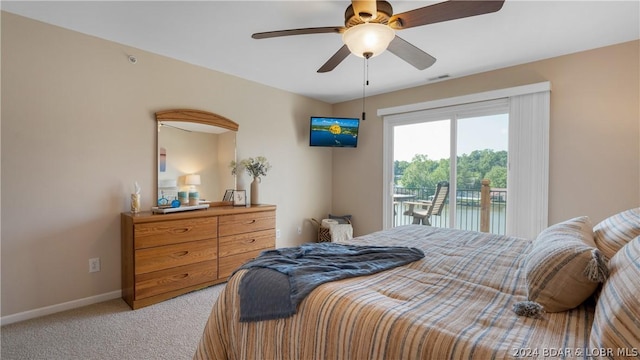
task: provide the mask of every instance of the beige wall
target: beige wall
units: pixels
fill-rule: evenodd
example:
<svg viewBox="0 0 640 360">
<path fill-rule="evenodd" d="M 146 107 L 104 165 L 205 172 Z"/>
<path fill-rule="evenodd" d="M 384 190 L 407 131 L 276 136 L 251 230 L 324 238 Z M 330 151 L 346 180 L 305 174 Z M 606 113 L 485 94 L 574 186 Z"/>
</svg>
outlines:
<svg viewBox="0 0 640 360">
<path fill-rule="evenodd" d="M 551 224 L 579 215 L 589 215 L 594 223 L 621 210 L 640 206 L 640 58 L 639 54 L 640 42 L 636 41 L 550 59 L 372 97 L 366 100 L 367 120 L 363 124 L 357 149 L 336 151 L 333 156 L 333 211 L 338 212 L 349 212 L 354 214 L 354 230 L 358 235 L 382 229 L 382 149 L 383 131 L 382 120 L 376 116 L 377 109 L 409 104 L 546 81 L 551 81 L 549 220 Z M 362 106 L 360 99 L 334 105 L 334 116 L 358 116 Z"/>
<path fill-rule="evenodd" d="M 143 209 L 152 206 L 156 161 L 154 112 L 171 108 L 193 108 L 214 112 L 239 123 L 238 158 L 265 155 L 274 166 L 261 185 L 262 202 L 278 205 L 277 226 L 283 232 L 277 246 L 292 246 L 315 238 L 314 228 L 304 218 L 319 217 L 330 211 L 331 199 L 324 190 L 331 181 L 331 149 L 308 148 L 308 119 L 311 114 L 331 114 L 331 105 L 167 58 L 2 12 L 2 130 L 1 134 L 2 176 L 1 302 L 3 316 L 120 290 L 120 212 L 129 210 L 129 196 L 135 180 L 141 184 Z M 102 272 L 88 274 L 88 258 L 101 257 Z M 248 188 L 250 179 L 244 175 L 237 181 L 240 188 Z M 139 59 L 136 65 L 128 63 L 127 54 L 134 54 Z M 297 235 L 297 226 L 304 226 L 303 235 Z"/>
</svg>

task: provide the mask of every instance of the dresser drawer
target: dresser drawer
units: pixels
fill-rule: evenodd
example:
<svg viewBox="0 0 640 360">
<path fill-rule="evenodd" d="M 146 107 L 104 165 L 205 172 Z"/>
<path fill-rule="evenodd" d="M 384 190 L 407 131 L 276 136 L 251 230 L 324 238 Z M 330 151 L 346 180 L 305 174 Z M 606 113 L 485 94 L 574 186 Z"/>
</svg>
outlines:
<svg viewBox="0 0 640 360">
<path fill-rule="evenodd" d="M 135 251 L 135 274 L 141 274 L 205 261 L 217 260 L 217 243 L 214 238 L 208 240 L 204 240 L 142 249 Z"/>
<path fill-rule="evenodd" d="M 226 236 L 251 232 L 270 229 L 275 229 L 275 211 L 265 211 L 261 212 L 257 212 L 241 214 L 229 215 L 220 216 L 219 235 L 222 236 Z"/>
<path fill-rule="evenodd" d="M 270 249 L 275 247 L 275 229 L 270 229 L 268 230 L 263 230 L 250 233 L 221 237 L 219 240 L 219 256 L 222 257 L 243 253 L 249 251 Z"/>
<path fill-rule="evenodd" d="M 158 271 L 135 276 L 135 296 L 136 300 L 184 288 L 217 279 L 217 262 L 214 260 Z"/>
<path fill-rule="evenodd" d="M 260 249 L 226 257 L 219 258 L 219 278 L 224 279 L 228 278 L 232 273 L 235 270 L 248 261 L 257 258 L 264 249 Z"/>
<path fill-rule="evenodd" d="M 135 249 L 166 245 L 192 241 L 217 238 L 217 227 L 218 221 L 217 217 L 206 217 L 202 218 L 162 221 L 137 224 L 134 227 L 134 239 Z"/>
</svg>

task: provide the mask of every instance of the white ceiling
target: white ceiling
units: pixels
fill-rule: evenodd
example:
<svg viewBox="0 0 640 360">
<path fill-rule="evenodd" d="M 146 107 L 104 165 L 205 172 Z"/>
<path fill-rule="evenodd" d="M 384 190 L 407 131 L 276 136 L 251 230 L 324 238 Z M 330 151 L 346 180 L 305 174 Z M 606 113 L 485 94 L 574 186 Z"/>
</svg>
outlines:
<svg viewBox="0 0 640 360">
<path fill-rule="evenodd" d="M 348 1 L 298 1 L 77 1 L 1 1 L 3 10 L 219 71 L 331 103 L 362 97 L 364 60 L 351 55 L 331 72 L 322 74 L 315 72 L 343 45 L 339 34 L 315 34 L 256 40 L 251 38 L 251 33 L 305 27 L 342 26 Z M 628 41 L 640 38 L 640 4 L 638 0 L 614 1 L 538 1 L 507 0 L 500 12 L 398 31 L 398 35 L 437 58 L 436 64 L 425 70 L 419 71 L 388 52 L 369 60 L 369 83 L 365 94 L 372 95 L 427 84 L 431 79 L 447 74 L 453 78 Z M 432 4 L 439 1 L 392 1 L 394 14 Z"/>
</svg>

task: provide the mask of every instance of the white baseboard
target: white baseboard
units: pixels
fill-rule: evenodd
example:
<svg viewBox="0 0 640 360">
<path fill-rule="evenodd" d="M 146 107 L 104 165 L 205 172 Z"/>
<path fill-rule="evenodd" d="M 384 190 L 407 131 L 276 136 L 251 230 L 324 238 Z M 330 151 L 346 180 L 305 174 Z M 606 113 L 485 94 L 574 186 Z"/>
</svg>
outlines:
<svg viewBox="0 0 640 360">
<path fill-rule="evenodd" d="M 44 307 L 19 313 L 1 317 L 0 320 L 0 325 L 6 325 L 39 317 L 77 308 L 101 302 L 119 298 L 123 295 L 121 290 L 115 291 L 98 295 L 71 301 L 54 305 Z"/>
</svg>

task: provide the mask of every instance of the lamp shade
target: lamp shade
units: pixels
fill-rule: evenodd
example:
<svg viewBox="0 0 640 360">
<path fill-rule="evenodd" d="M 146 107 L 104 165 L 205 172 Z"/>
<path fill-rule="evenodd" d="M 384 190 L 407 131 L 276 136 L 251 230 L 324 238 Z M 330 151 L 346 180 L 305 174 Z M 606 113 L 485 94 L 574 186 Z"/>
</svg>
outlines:
<svg viewBox="0 0 640 360">
<path fill-rule="evenodd" d="M 186 185 L 200 185 L 201 183 L 200 175 L 190 174 L 192 175 L 186 175 L 185 182 Z"/>
<path fill-rule="evenodd" d="M 343 34 L 343 41 L 354 55 L 364 58 L 366 53 L 371 53 L 370 57 L 377 56 L 386 50 L 389 44 L 395 38 L 395 31 L 387 25 L 375 23 L 364 23 L 348 28 Z"/>
</svg>

